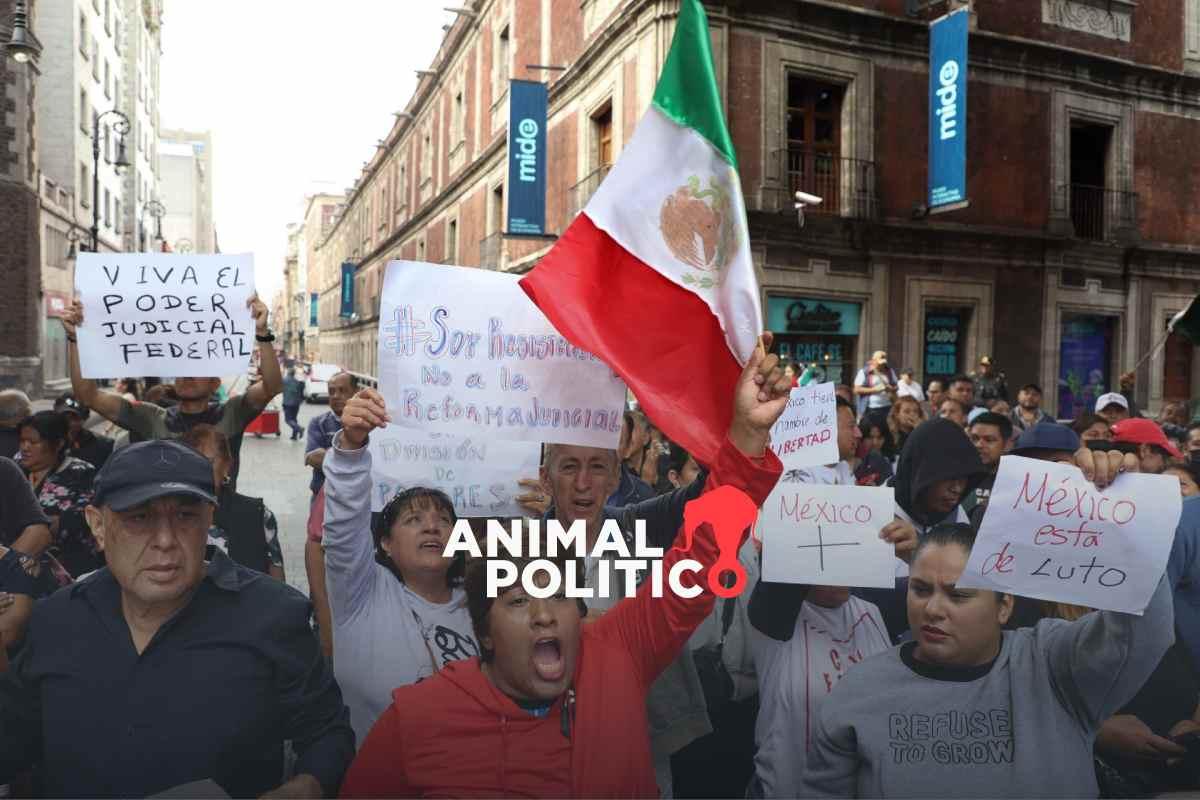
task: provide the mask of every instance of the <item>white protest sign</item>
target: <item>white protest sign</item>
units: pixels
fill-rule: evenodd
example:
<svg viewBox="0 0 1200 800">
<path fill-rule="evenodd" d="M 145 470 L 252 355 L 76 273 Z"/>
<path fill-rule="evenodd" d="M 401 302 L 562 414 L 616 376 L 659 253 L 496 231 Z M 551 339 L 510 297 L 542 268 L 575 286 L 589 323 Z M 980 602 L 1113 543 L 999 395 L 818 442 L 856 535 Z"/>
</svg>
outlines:
<svg viewBox="0 0 1200 800">
<path fill-rule="evenodd" d="M 381 511 L 388 501 L 401 491 L 417 485 L 443 490 L 451 499 L 459 517 L 523 517 L 527 514 L 513 499 L 524 491 L 516 483 L 523 478 L 538 478 L 541 448 L 538 443 L 503 440 L 483 440 L 428 433 L 393 425 L 371 432 L 368 445 L 372 458 L 372 511 Z"/>
<path fill-rule="evenodd" d="M 1002 457 L 976 542 L 958 585 L 1007 592 L 1028 597 L 1141 615 L 1164 572 L 1182 507 L 1177 479 L 1164 476 L 1124 474 L 1102 492 L 1085 479 L 1077 467 L 1015 456 Z"/>
<path fill-rule="evenodd" d="M 81 371 L 84 379 L 150 376 L 175 377 L 220 377 L 245 372 L 250 364 L 255 326 L 247 304 L 255 289 L 252 255 L 204 255 L 149 253 L 79 253 L 74 284 L 83 306 L 84 323 L 76 328 Z"/>
<path fill-rule="evenodd" d="M 786 470 L 808 466 L 830 464 L 839 461 L 835 388 L 832 382 L 792 388 L 787 406 L 771 431 L 771 448 L 780 459 Z"/>
<path fill-rule="evenodd" d="M 602 361 L 565 340 L 517 285 L 518 276 L 479 269 L 400 261 L 389 263 L 383 284 L 378 342 L 379 384 L 393 422 L 406 428 L 486 439 L 511 439 L 616 448 L 625 408 L 625 385 Z"/>
<path fill-rule="evenodd" d="M 779 483 L 767 499 L 758 517 L 757 530 L 762 540 L 762 578 L 767 581 L 819 585 L 894 588 L 896 559 L 893 545 L 879 538 L 881 529 L 895 519 L 893 489 L 885 488 L 809 484 Z"/>
</svg>

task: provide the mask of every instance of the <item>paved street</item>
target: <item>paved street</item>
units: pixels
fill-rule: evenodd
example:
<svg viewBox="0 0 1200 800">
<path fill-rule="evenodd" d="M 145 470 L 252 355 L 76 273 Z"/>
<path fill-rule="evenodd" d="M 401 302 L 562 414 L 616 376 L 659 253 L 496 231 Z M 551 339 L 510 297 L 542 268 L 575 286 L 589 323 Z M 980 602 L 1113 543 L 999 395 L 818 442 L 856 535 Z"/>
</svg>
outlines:
<svg viewBox="0 0 1200 800">
<path fill-rule="evenodd" d="M 307 595 L 308 585 L 304 564 L 304 550 L 309 499 L 308 484 L 312 471 L 303 465 L 304 440 L 291 442 L 280 411 L 281 435 L 258 438 L 248 434 L 244 439 L 241 452 L 242 463 L 238 485 L 240 493 L 253 497 L 261 497 L 277 518 L 287 581 Z M 307 426 L 308 420 L 328 410 L 328 405 L 304 403 L 299 414 L 300 423 Z"/>
</svg>

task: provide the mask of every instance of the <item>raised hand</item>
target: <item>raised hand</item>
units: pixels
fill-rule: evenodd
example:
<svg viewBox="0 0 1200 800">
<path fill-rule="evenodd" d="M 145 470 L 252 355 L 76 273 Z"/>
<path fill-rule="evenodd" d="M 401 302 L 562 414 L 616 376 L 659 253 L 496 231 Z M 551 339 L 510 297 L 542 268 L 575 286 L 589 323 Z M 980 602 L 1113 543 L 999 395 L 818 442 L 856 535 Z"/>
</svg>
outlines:
<svg viewBox="0 0 1200 800">
<path fill-rule="evenodd" d="M 76 335 L 76 330 L 78 325 L 82 324 L 83 320 L 83 308 L 82 303 L 78 300 L 74 300 L 69 307 L 60 317 L 60 321 L 68 337 L 73 339 Z"/>
<path fill-rule="evenodd" d="M 1091 481 L 1100 489 L 1107 487 L 1122 473 L 1137 473 L 1140 469 L 1140 463 L 1136 454 L 1127 454 L 1116 450 L 1106 451 L 1094 451 L 1082 446 L 1074 455 L 1075 465 L 1079 467 L 1087 480 Z"/>
<path fill-rule="evenodd" d="M 364 445 L 370 432 L 375 429 L 385 427 L 390 420 L 384 399 L 376 390 L 368 388 L 360 391 L 347 402 L 341 417 L 342 427 L 342 444 L 349 449 L 358 449 Z"/>
<path fill-rule="evenodd" d="M 269 330 L 269 311 L 265 303 L 255 294 L 250 297 L 247 302 L 247 306 L 249 307 L 256 326 L 256 331 L 258 335 L 266 335 Z"/>
<path fill-rule="evenodd" d="M 785 375 L 777 355 L 767 353 L 772 343 L 772 333 L 766 332 L 762 334 L 763 345 L 755 350 L 742 372 L 735 390 L 733 416 L 729 433 L 731 441 L 745 454 L 756 457 L 762 455 L 768 443 L 770 430 L 786 407 L 792 383 Z"/>
</svg>

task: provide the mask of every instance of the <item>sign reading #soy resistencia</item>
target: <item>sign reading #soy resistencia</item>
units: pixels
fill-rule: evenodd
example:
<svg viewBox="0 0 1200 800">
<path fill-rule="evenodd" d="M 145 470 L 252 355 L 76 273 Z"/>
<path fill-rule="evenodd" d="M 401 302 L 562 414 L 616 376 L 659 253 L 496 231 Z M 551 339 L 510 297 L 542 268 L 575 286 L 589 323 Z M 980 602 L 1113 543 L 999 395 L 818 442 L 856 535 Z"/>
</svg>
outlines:
<svg viewBox="0 0 1200 800">
<path fill-rule="evenodd" d="M 403 427 L 473 438 L 508 439 L 616 448 L 622 423 L 626 392 L 624 384 L 601 360 L 564 339 L 519 287 L 516 275 L 477 269 L 398 261 L 389 263 L 381 296 L 378 356 L 380 391 L 385 397 L 392 422 Z"/>
<path fill-rule="evenodd" d="M 1078 467 L 1014 456 L 1003 456 L 976 542 L 958 585 L 1002 591 L 1028 597 L 1141 615 L 1163 574 L 1181 512 L 1178 482 L 1167 476 L 1124 474 L 1102 492 L 1085 479 Z"/>
<path fill-rule="evenodd" d="M 134 254 L 80 253 L 76 267 L 75 287 L 83 306 L 83 324 L 76 328 L 81 370 L 84 378 L 115 378 L 129 376 L 223 376 L 243 372 L 248 367 L 253 349 L 254 323 L 247 304 L 254 291 L 253 259 L 251 255 L 211 255 L 140 253 Z"/>
</svg>

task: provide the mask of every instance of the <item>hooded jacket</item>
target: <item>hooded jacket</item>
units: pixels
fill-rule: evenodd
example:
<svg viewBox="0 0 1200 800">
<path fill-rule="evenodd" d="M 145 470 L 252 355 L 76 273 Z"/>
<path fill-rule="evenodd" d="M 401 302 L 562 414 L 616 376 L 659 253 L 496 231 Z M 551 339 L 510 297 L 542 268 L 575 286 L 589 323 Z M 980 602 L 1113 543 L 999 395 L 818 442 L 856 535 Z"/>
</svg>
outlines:
<svg viewBox="0 0 1200 800">
<path fill-rule="evenodd" d="M 954 521 L 958 509 L 942 516 L 932 517 L 918 506 L 921 495 L 938 481 L 964 477 L 968 481 L 962 497 L 967 496 L 989 475 L 974 447 L 962 429 L 952 421 L 938 418 L 923 422 L 909 435 L 901 452 L 892 484 L 896 503 L 916 525 L 919 532 L 943 521 Z"/>
<path fill-rule="evenodd" d="M 661 598 L 652 598 L 648 581 L 634 597 L 622 601 L 593 623 L 584 624 L 570 691 L 555 701 L 547 716 L 535 717 L 497 690 L 481 669 L 478 657 L 449 664 L 430 679 L 394 690 L 393 703 L 374 726 L 342 785 L 343 797 L 496 797 L 501 796 L 654 797 L 658 796 L 647 729 L 646 696 L 652 682 L 677 656 L 695 629 L 712 611 L 715 597 L 707 588 L 708 566 L 717 560 L 717 544 L 708 526 L 699 528 L 688 553 L 670 548 L 663 557 L 664 576 L 676 560 L 689 557 L 704 565 L 693 581 L 706 589 L 693 598 L 681 598 L 666 590 Z M 768 450 L 761 459 L 748 459 L 726 440 L 706 484 L 706 490 L 727 484 L 742 489 L 758 505 L 764 502 L 783 470 L 778 458 Z M 692 573 L 684 573 L 681 582 L 692 582 Z"/>
</svg>

